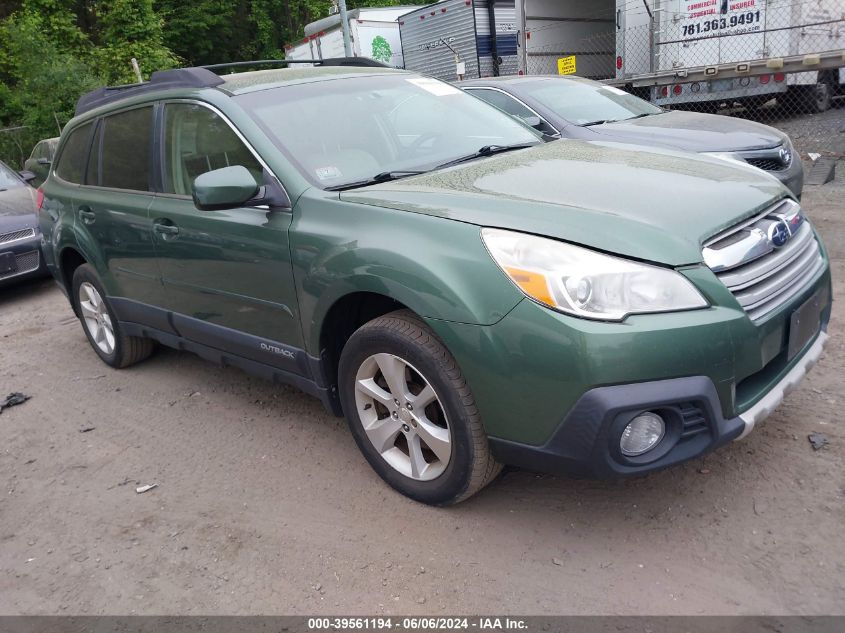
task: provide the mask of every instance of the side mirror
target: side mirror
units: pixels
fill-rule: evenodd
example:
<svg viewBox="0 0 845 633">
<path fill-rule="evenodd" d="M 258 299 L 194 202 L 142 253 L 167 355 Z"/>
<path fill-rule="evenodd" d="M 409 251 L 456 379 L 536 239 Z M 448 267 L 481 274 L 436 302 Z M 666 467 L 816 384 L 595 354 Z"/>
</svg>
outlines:
<svg viewBox="0 0 845 633">
<path fill-rule="evenodd" d="M 51 165 L 51 160 L 47 158 L 39 158 L 36 160 L 37 164 L 44 166 L 47 166 Z"/>
<path fill-rule="evenodd" d="M 27 183 L 30 183 L 38 177 L 32 172 L 27 170 L 23 170 L 18 172 L 19 176 Z"/>
<path fill-rule="evenodd" d="M 523 117 L 519 117 L 522 122 L 533 128 L 538 129 L 542 126 L 542 119 L 538 116 L 527 116 Z"/>
<path fill-rule="evenodd" d="M 253 176 L 245 167 L 238 165 L 210 171 L 200 175 L 194 181 L 192 187 L 193 200 L 197 209 L 205 211 L 230 209 L 246 206 L 259 192 L 261 188 Z"/>
</svg>

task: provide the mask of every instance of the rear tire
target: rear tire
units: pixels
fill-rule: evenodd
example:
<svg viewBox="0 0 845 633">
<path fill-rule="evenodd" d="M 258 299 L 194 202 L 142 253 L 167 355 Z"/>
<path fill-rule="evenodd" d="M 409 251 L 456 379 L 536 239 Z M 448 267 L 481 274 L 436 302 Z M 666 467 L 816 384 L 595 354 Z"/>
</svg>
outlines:
<svg viewBox="0 0 845 633">
<path fill-rule="evenodd" d="M 472 393 L 455 359 L 425 323 L 409 311 L 397 311 L 370 321 L 355 332 L 346 344 L 341 355 L 339 370 L 340 397 L 349 426 L 358 446 L 374 470 L 392 487 L 403 494 L 422 503 L 441 506 L 451 505 L 466 499 L 482 489 L 500 473 L 502 467 L 493 458 Z"/>
<path fill-rule="evenodd" d="M 823 113 L 830 109 L 832 102 L 832 90 L 830 85 L 825 79 L 821 79 L 818 83 L 812 85 L 800 86 L 794 86 L 790 88 L 798 104 L 801 111 L 807 113 Z"/>
<path fill-rule="evenodd" d="M 149 357 L 154 349 L 154 342 L 149 339 L 125 335 L 109 302 L 107 296 L 94 268 L 88 264 L 82 264 L 74 271 L 72 285 L 72 298 L 76 312 L 91 346 L 104 363 L 115 368 L 125 368 Z"/>
</svg>

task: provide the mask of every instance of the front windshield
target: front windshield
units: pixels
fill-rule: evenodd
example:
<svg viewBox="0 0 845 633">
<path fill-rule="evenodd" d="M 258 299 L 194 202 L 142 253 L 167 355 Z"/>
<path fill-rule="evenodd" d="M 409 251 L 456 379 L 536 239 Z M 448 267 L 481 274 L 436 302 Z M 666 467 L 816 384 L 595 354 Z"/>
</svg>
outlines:
<svg viewBox="0 0 845 633">
<path fill-rule="evenodd" d="M 4 164 L 0 162 L 0 190 L 5 190 L 11 188 L 24 186 L 21 180 Z"/>
<path fill-rule="evenodd" d="M 373 76 L 310 82 L 244 94 L 235 98 L 312 182 L 322 188 L 334 188 L 389 172 L 423 171 L 478 151 L 481 147 L 541 143 L 536 133 L 497 109 L 447 84 L 434 79 L 407 74 L 387 74 Z"/>
<path fill-rule="evenodd" d="M 567 78 L 544 81 L 525 87 L 528 95 L 563 118 L 577 125 L 584 125 L 600 121 L 617 121 L 630 119 L 638 116 L 660 114 L 663 110 L 641 99 L 619 89 L 582 78 Z"/>
</svg>

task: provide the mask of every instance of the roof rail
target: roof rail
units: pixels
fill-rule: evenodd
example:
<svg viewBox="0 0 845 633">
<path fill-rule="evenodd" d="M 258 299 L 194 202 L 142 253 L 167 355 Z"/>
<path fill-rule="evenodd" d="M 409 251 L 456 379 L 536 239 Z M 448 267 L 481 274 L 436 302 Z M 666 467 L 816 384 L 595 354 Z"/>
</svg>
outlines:
<svg viewBox="0 0 845 633">
<path fill-rule="evenodd" d="M 338 66 L 361 67 L 380 67 L 391 68 L 389 66 L 369 58 L 361 57 L 341 57 L 337 58 L 315 59 L 296 60 L 288 59 L 268 59 L 248 61 L 242 61 L 201 66 L 201 68 L 213 71 L 224 70 L 230 68 L 254 67 L 259 66 L 285 66 L 295 64 L 311 64 L 317 66 L 340 67 Z"/>
<path fill-rule="evenodd" d="M 204 68 L 183 68 L 177 69 L 157 71 L 153 72 L 148 82 L 141 83 L 99 88 L 82 96 L 77 103 L 75 113 L 79 115 L 105 104 L 147 92 L 169 88 L 183 88 L 188 87 L 201 88 L 214 87 L 225 82 L 218 75 Z"/>
<path fill-rule="evenodd" d="M 104 105 L 133 96 L 169 88 L 209 88 L 221 85 L 225 82 L 216 71 L 232 68 L 263 66 L 286 66 L 292 64 L 311 64 L 318 66 L 390 67 L 368 58 L 343 57 L 318 60 L 265 60 L 245 61 L 196 67 L 165 70 L 153 72 L 148 82 L 99 88 L 82 96 L 77 103 L 74 114 L 78 115 Z"/>
</svg>

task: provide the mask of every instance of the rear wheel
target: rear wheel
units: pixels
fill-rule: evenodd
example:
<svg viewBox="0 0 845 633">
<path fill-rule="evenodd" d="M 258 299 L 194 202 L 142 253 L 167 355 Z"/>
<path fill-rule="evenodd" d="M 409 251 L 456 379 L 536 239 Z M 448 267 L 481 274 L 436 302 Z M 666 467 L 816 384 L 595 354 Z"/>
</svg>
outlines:
<svg viewBox="0 0 845 633">
<path fill-rule="evenodd" d="M 820 113 L 825 112 L 830 109 L 832 102 L 832 91 L 830 85 L 826 82 L 822 81 L 815 85 L 815 89 L 810 91 L 809 103 L 808 103 L 810 111 L 816 113 Z"/>
<path fill-rule="evenodd" d="M 93 349 L 106 364 L 116 368 L 127 367 L 148 357 L 153 352 L 154 342 L 148 339 L 125 335 L 107 299 L 106 295 L 95 271 L 89 264 L 80 265 L 74 272 L 72 287 L 72 297 L 84 331 Z"/>
<path fill-rule="evenodd" d="M 344 347 L 339 370 L 341 398 L 345 414 L 356 442 L 372 467 L 386 482 L 403 494 L 421 502 L 437 505 L 450 505 L 465 499 L 480 490 L 500 472 L 501 467 L 492 457 L 473 396 L 455 360 L 431 330 L 411 312 L 399 311 L 374 319 L 355 332 Z"/>
<path fill-rule="evenodd" d="M 817 83 L 812 85 L 800 86 L 794 86 L 790 88 L 792 94 L 796 100 L 798 105 L 803 112 L 812 113 L 820 113 L 828 111 L 832 104 L 832 90 L 830 84 L 823 78 Z"/>
</svg>

